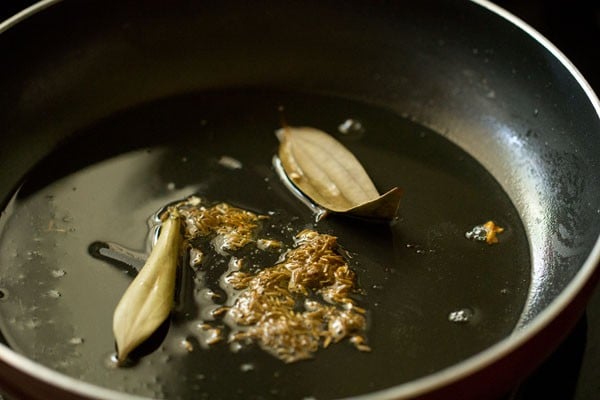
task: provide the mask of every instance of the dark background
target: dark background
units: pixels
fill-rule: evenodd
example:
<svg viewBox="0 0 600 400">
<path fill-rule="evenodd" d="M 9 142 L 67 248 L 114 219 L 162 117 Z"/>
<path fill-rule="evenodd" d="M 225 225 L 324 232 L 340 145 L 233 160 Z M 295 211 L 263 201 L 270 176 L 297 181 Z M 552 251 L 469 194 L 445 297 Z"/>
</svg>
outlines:
<svg viewBox="0 0 600 400">
<path fill-rule="evenodd" d="M 584 316 L 570 335 L 556 352 L 528 379 L 506 397 L 511 400 L 549 399 L 566 400 L 600 400 L 600 291 L 597 290 Z M 580 71 L 597 93 L 600 94 L 600 1 L 594 0 L 497 0 L 493 1 L 522 19 L 539 31 L 563 52 Z M 34 2 L 29 0 L 0 0 L 0 21 L 5 19 Z M 11 56 L 4 54 L 4 61 Z"/>
</svg>

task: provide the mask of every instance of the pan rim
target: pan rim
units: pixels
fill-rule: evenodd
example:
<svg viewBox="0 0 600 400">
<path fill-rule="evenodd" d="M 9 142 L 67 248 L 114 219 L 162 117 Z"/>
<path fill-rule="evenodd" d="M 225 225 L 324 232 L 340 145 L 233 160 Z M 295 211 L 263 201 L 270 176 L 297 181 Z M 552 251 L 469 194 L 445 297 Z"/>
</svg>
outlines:
<svg viewBox="0 0 600 400">
<path fill-rule="evenodd" d="M 529 322 L 502 340 L 482 351 L 458 363 L 426 376 L 385 389 L 354 397 L 358 399 L 375 399 L 410 398 L 424 395 L 473 375 L 477 372 L 492 365 L 523 346 L 550 325 L 576 298 L 588 283 L 592 281 L 599 268 L 600 254 L 600 236 L 579 270 L 563 290 L 538 314 Z M 0 363 L 5 364 L 22 376 L 28 376 L 38 380 L 42 383 L 85 398 L 112 399 L 148 399 L 144 397 L 120 392 L 76 379 L 42 365 L 14 351 L 0 342 Z M 489 0 L 469 0 L 473 3 L 486 9 L 520 29 L 541 45 L 563 65 L 583 90 L 600 120 L 600 101 L 587 81 L 575 66 L 562 52 L 540 33 L 524 21 Z M 41 0 L 4 21 L 0 23 L 0 33 L 41 11 L 63 0 Z"/>
<path fill-rule="evenodd" d="M 582 266 L 571 280 L 555 299 L 528 323 L 497 343 L 478 353 L 458 363 L 424 377 L 390 388 L 371 393 L 367 395 L 354 397 L 356 399 L 388 399 L 409 398 L 423 395 L 472 375 L 483 368 L 491 366 L 525 344 L 540 333 L 545 328 L 572 303 L 588 282 L 592 281 L 596 272 L 600 269 L 600 238 L 599 236 Z M 590 85 L 573 63 L 553 44 L 534 28 L 510 12 L 488 0 L 469 0 L 506 20 L 526 33 L 547 50 L 562 64 L 575 79 L 583 90 L 596 112 L 597 116 L 600 120 L 600 101 Z"/>
</svg>

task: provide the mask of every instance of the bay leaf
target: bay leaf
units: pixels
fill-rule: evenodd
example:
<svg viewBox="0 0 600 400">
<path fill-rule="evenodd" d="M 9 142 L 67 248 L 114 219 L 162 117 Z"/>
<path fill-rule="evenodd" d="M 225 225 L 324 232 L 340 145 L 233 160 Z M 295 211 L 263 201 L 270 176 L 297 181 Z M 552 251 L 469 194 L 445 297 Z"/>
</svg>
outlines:
<svg viewBox="0 0 600 400">
<path fill-rule="evenodd" d="M 363 217 L 386 219 L 393 219 L 397 211 L 402 191 L 396 187 L 381 195 L 357 158 L 341 143 L 332 136 L 320 130 L 309 127 L 285 127 L 278 130 L 276 134 L 280 142 L 278 155 L 285 173 L 291 182 L 306 196 L 319 206 L 329 211 Z"/>
<path fill-rule="evenodd" d="M 114 312 L 113 319 L 113 332 L 117 345 L 117 358 L 120 363 L 126 359 L 130 352 L 152 335 L 170 314 L 174 301 L 176 274 L 180 251 L 181 238 L 180 227 L 180 219 L 175 212 L 170 212 L 168 217 L 163 221 L 158 239 L 143 267 L 122 296 Z"/>
</svg>

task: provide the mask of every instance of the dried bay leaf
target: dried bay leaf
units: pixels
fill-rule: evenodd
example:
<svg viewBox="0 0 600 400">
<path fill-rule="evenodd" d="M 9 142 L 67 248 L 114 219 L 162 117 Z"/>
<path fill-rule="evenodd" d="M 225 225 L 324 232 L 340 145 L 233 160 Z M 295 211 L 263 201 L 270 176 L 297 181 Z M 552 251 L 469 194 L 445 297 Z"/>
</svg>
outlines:
<svg viewBox="0 0 600 400">
<path fill-rule="evenodd" d="M 170 212 L 168 216 L 162 223 L 159 237 L 146 262 L 138 274 L 127 289 L 116 307 L 113 317 L 113 331 L 117 345 L 118 357 L 119 362 L 123 362 L 129 354 L 133 350 L 152 335 L 168 316 L 173 306 L 177 267 L 181 242 L 180 219 L 176 212 Z"/>
<path fill-rule="evenodd" d="M 305 195 L 318 205 L 329 211 L 363 217 L 386 219 L 393 219 L 397 211 L 402 191 L 396 187 L 380 195 L 364 168 L 352 153 L 331 135 L 317 129 L 309 127 L 285 127 L 275 132 L 280 142 L 278 155 L 285 174 L 294 185 Z"/>
</svg>

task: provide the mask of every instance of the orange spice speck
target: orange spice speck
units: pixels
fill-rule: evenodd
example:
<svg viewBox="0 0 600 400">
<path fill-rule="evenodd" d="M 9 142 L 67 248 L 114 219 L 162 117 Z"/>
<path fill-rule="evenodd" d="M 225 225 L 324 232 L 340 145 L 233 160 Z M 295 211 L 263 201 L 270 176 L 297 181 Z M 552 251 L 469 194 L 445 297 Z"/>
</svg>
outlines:
<svg viewBox="0 0 600 400">
<path fill-rule="evenodd" d="M 490 221 L 492 220 L 488 221 L 484 224 L 484 228 L 486 232 L 486 239 L 485 239 L 488 244 L 494 244 L 498 243 L 498 241 L 497 234 L 502 233 L 505 229 L 497 225 L 492 221 Z"/>
</svg>

